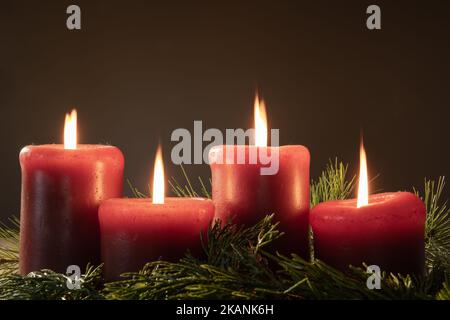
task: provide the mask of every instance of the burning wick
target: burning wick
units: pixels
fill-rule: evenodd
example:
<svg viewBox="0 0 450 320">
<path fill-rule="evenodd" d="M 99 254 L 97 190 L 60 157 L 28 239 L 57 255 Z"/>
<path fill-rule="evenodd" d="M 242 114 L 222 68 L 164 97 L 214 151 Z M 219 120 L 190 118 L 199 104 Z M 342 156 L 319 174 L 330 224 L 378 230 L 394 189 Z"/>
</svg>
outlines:
<svg viewBox="0 0 450 320">
<path fill-rule="evenodd" d="M 255 97 L 254 108 L 255 133 L 255 146 L 260 147 L 267 147 L 268 134 L 266 110 L 264 101 L 262 99 L 260 100 L 257 93 Z"/>
<path fill-rule="evenodd" d="M 162 153 L 161 147 L 159 144 L 157 151 L 155 159 L 154 170 L 153 182 L 152 199 L 152 204 L 164 204 L 164 190 L 165 188 L 164 171 Z"/>
<path fill-rule="evenodd" d="M 364 207 L 362 206 L 367 206 L 369 202 L 368 199 L 368 180 L 367 163 L 366 154 L 363 143 L 363 141 L 361 138 L 360 151 L 360 165 L 359 178 L 358 189 L 357 204 L 357 208 Z"/>
<path fill-rule="evenodd" d="M 77 148 L 77 112 L 74 108 L 70 114 L 66 114 L 65 120 L 64 133 L 64 149 L 69 149 L 73 150 Z"/>
</svg>

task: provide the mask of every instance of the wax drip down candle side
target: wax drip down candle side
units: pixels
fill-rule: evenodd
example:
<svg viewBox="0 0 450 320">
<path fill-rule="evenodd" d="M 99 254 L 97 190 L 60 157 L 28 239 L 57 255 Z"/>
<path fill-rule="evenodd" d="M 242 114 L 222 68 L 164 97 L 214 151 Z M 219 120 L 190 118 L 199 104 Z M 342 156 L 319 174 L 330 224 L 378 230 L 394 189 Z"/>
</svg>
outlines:
<svg viewBox="0 0 450 320">
<path fill-rule="evenodd" d="M 189 198 L 165 197 L 164 186 L 164 172 L 161 147 L 158 147 L 155 160 L 152 189 L 152 199 L 128 199 L 124 198 L 112 199 L 103 202 L 100 207 L 99 212 L 101 235 L 101 254 L 104 265 L 104 275 L 106 280 L 115 280 L 120 279 L 120 275 L 126 272 L 138 271 L 148 262 L 159 260 L 176 261 L 183 257 L 188 249 L 195 256 L 202 255 L 201 234 L 206 239 L 206 232 L 214 217 L 214 206 L 211 200 L 203 198 Z"/>
<path fill-rule="evenodd" d="M 124 159 L 121 151 L 114 146 L 77 144 L 77 115 L 74 109 L 66 118 L 64 133 L 64 145 L 55 144 L 26 146 L 21 151 L 19 156 L 22 174 L 22 186 L 20 224 L 20 273 L 24 275 L 37 270 L 48 269 L 64 273 L 69 265 L 77 265 L 83 270 L 88 263 L 100 264 L 100 240 L 98 216 L 98 206 L 102 200 L 122 196 Z"/>
<path fill-rule="evenodd" d="M 255 133 L 254 145 L 222 145 L 211 148 L 209 155 L 209 160 L 212 176 L 212 196 L 215 206 L 215 217 L 225 223 L 232 220 L 235 224 L 250 226 L 261 220 L 264 216 L 274 213 L 274 220 L 280 222 L 279 228 L 285 234 L 274 243 L 274 248 L 280 252 L 286 254 L 296 253 L 304 258 L 309 258 L 309 237 L 308 232 L 309 224 L 308 217 L 310 204 L 309 185 L 310 155 L 308 149 L 302 145 L 276 146 L 268 146 L 268 129 L 265 102 L 256 95 L 254 103 Z M 272 156 L 276 155 L 279 167 L 275 174 L 263 175 L 260 170 L 266 166 L 261 159 L 260 154 Z M 249 160 L 255 155 L 257 160 L 253 162 Z M 243 161 L 238 161 L 238 155 L 242 156 Z"/>
<path fill-rule="evenodd" d="M 424 271 L 425 251 L 424 239 L 425 219 L 425 206 L 422 200 L 412 193 L 408 192 L 393 192 L 369 195 L 366 153 L 361 141 L 360 152 L 360 168 L 357 199 L 330 201 L 319 204 L 312 209 L 310 216 L 310 220 L 314 235 L 314 247 L 315 257 L 343 271 L 348 271 L 349 264 L 361 268 L 363 263 L 370 265 L 377 265 L 382 271 L 421 275 Z"/>
</svg>

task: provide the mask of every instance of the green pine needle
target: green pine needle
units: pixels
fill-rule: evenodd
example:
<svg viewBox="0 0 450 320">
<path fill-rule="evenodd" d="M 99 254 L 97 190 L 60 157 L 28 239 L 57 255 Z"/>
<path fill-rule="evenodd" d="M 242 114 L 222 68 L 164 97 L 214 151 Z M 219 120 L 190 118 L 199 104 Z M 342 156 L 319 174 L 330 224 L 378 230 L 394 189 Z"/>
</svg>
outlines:
<svg viewBox="0 0 450 320">
<path fill-rule="evenodd" d="M 81 275 L 81 288 L 76 290 L 69 290 L 66 283 L 68 279 L 65 275 L 54 272 L 50 270 L 42 270 L 38 272 L 33 272 L 27 276 L 23 276 L 16 274 L 11 274 L 0 277 L 0 300 L 10 299 L 15 300 L 81 300 L 104 299 L 100 290 L 101 286 L 101 267 L 96 267 L 88 266 L 86 270 L 85 274 Z"/>
<path fill-rule="evenodd" d="M 127 183 L 131 191 L 134 198 L 147 198 L 148 196 L 140 191 L 133 185 L 129 179 L 127 179 Z"/>
<path fill-rule="evenodd" d="M 366 283 L 368 276 L 362 268 L 351 267 L 347 275 L 333 268 L 318 260 L 312 262 L 308 262 L 295 255 L 291 258 L 280 256 L 271 258 L 276 259 L 282 267 L 287 277 L 287 283 L 298 283 L 290 292 L 302 296 L 307 299 L 371 299 L 376 300 L 415 299 L 432 299 L 434 292 L 429 292 L 423 289 L 423 279 L 419 280 L 408 275 L 405 276 L 383 273 L 381 277 L 381 290 L 371 290 L 367 288 Z"/>
<path fill-rule="evenodd" d="M 445 177 L 439 177 L 437 181 L 425 179 L 424 184 L 424 189 L 422 199 L 425 203 L 427 216 L 426 214 L 425 238 L 427 257 L 427 264 L 429 269 L 439 267 L 444 269 L 450 273 L 450 208 L 447 207 L 447 201 L 442 200 L 442 197 L 445 186 Z M 415 194 L 420 195 L 420 193 L 415 189 Z"/>
<path fill-rule="evenodd" d="M 443 282 L 443 287 L 438 293 L 436 296 L 436 299 L 439 300 L 450 300 L 450 283 L 448 282 L 444 283 Z"/>
<path fill-rule="evenodd" d="M 348 199 L 354 188 L 355 177 L 348 179 L 347 177 L 348 165 L 344 165 L 342 162 L 338 162 L 337 157 L 334 161 L 330 160 L 326 166 L 325 170 L 321 174 L 317 180 L 311 182 L 310 190 L 311 196 L 311 207 L 313 207 L 319 203 L 331 200 L 335 200 Z"/>
<path fill-rule="evenodd" d="M 169 180 L 169 184 L 174 194 L 179 197 L 198 197 L 203 196 L 201 197 L 211 198 L 211 193 L 205 185 L 201 177 L 198 178 L 200 185 L 200 192 L 198 192 L 194 189 L 192 184 L 183 166 L 181 164 L 180 167 L 186 184 L 181 184 L 173 177 Z M 211 180 L 209 180 L 210 186 L 211 184 Z"/>
<path fill-rule="evenodd" d="M 7 224 L 0 223 L 0 276 L 9 274 L 16 273 L 18 269 L 19 255 L 19 220 L 16 216 L 9 219 L 10 226 L 5 225 Z"/>
</svg>

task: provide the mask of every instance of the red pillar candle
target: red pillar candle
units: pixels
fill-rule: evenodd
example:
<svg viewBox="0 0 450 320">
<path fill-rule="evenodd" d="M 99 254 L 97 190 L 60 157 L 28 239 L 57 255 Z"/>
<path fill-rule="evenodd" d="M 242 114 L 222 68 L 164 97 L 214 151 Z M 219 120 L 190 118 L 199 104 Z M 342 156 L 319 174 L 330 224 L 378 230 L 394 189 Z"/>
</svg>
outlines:
<svg viewBox="0 0 450 320">
<path fill-rule="evenodd" d="M 255 105 L 256 146 L 218 146 L 211 149 L 209 159 L 212 175 L 212 196 L 215 206 L 215 217 L 225 222 L 231 219 L 235 223 L 250 226 L 261 220 L 264 216 L 274 213 L 274 220 L 280 222 L 279 229 L 286 234 L 275 242 L 275 249 L 284 254 L 296 253 L 305 258 L 309 257 L 308 215 L 310 206 L 309 175 L 310 155 L 308 149 L 299 145 L 276 147 L 267 147 L 267 141 L 259 142 L 257 137 L 261 135 L 259 114 L 263 114 L 262 119 L 266 123 L 264 105 L 256 97 Z M 277 154 L 279 167 L 277 173 L 272 175 L 262 175 L 261 168 L 268 166 L 261 163 L 259 155 L 257 163 L 250 161 L 251 154 Z M 239 163 L 237 158 L 239 153 L 246 155 L 244 163 Z M 261 131 L 267 136 L 267 129 Z"/>
<path fill-rule="evenodd" d="M 20 241 L 20 273 L 26 276 L 29 272 L 47 268 L 59 272 L 65 272 L 68 265 L 77 265 L 83 269 L 87 263 L 99 264 L 100 258 L 100 241 L 98 215 L 98 206 L 101 201 L 113 197 L 122 195 L 124 158 L 120 150 L 111 146 L 69 144 L 76 133 L 72 132 L 71 139 L 65 138 L 65 145 L 50 145 L 28 146 L 22 149 L 19 157 L 22 171 L 21 220 Z"/>
<path fill-rule="evenodd" d="M 201 241 L 200 234 L 207 229 L 214 216 L 214 207 L 211 200 L 199 198 L 165 198 L 164 204 L 153 204 L 151 199 L 110 199 L 101 204 L 99 212 L 101 235 L 101 243 L 102 261 L 104 265 L 105 278 L 109 280 L 119 279 L 121 273 L 138 271 L 148 262 L 159 260 L 176 261 L 184 256 L 187 249 L 195 256 L 201 255 Z"/>
<path fill-rule="evenodd" d="M 121 273 L 138 271 L 148 262 L 159 260 L 175 261 L 183 257 L 188 249 L 193 255 L 198 255 L 202 252 L 200 233 L 207 231 L 208 227 L 214 216 L 214 207 L 211 200 L 200 198 L 164 198 L 164 178 L 162 166 L 162 158 L 159 149 L 155 166 L 155 174 L 153 186 L 153 199 L 111 199 L 102 203 L 99 210 L 99 214 L 101 234 L 101 254 L 104 265 L 105 278 L 110 281 L 120 278 Z"/>
<path fill-rule="evenodd" d="M 424 270 L 424 241 L 425 207 L 422 201 L 412 193 L 407 192 L 385 193 L 368 196 L 367 170 L 365 162 L 365 152 L 361 145 L 361 167 L 358 199 L 331 201 L 322 203 L 313 208 L 310 215 L 310 220 L 314 235 L 314 251 L 317 258 L 343 271 L 347 271 L 349 265 L 361 267 L 363 263 L 379 266 L 382 271 L 405 273 L 422 274 Z"/>
<path fill-rule="evenodd" d="M 421 274 L 424 269 L 424 234 L 425 208 L 423 202 L 414 194 L 406 192 L 376 194 L 369 196 L 369 205 L 357 208 L 357 199 L 324 202 L 313 208 L 311 212 L 311 223 L 314 233 L 314 241 L 315 257 L 343 271 L 348 270 L 349 265 L 361 267 L 363 262 L 369 265 L 377 265 L 384 271 Z"/>
</svg>

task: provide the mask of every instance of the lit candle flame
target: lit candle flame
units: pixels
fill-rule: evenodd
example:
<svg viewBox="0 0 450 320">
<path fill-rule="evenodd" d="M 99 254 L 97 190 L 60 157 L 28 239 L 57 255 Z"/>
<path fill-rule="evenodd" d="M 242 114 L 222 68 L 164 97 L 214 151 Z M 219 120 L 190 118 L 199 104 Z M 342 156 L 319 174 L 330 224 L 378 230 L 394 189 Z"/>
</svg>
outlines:
<svg viewBox="0 0 450 320">
<path fill-rule="evenodd" d="M 65 120 L 64 133 L 64 149 L 76 149 L 77 147 L 77 112 L 74 108 L 70 114 L 66 114 Z"/>
<path fill-rule="evenodd" d="M 366 153 L 364 147 L 363 142 L 361 139 L 360 152 L 360 167 L 359 178 L 358 189 L 357 204 L 357 208 L 359 208 L 368 205 L 369 202 L 368 197 L 369 194 L 368 189 L 368 175 L 367 164 Z"/>
<path fill-rule="evenodd" d="M 265 105 L 264 101 L 259 99 L 257 93 L 255 97 L 254 108 L 255 131 L 255 146 L 262 147 L 266 147 L 268 138 L 267 118 Z"/>
<path fill-rule="evenodd" d="M 164 192 L 165 188 L 164 171 L 162 153 L 161 147 L 159 144 L 157 151 L 155 159 L 154 168 L 153 182 L 152 199 L 152 204 L 164 204 Z"/>
</svg>

